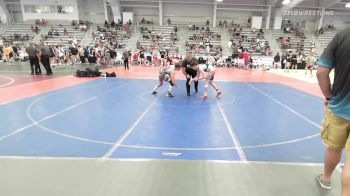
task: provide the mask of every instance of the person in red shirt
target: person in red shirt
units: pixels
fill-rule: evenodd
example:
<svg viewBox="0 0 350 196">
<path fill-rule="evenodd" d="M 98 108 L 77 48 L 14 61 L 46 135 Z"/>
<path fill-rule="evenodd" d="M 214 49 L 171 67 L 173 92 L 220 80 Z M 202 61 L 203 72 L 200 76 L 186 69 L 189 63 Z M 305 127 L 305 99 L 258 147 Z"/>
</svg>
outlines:
<svg viewBox="0 0 350 196">
<path fill-rule="evenodd" d="M 158 66 L 158 55 L 157 54 L 153 56 L 153 62 L 155 66 Z"/>
<path fill-rule="evenodd" d="M 136 64 L 139 64 L 139 60 L 138 57 L 139 59 L 138 53 L 134 53 L 133 58 L 133 62 L 137 61 L 136 62 Z"/>
<path fill-rule="evenodd" d="M 249 62 L 249 58 L 250 58 L 249 54 L 246 49 L 243 53 L 243 57 L 245 66 L 247 66 Z"/>
</svg>

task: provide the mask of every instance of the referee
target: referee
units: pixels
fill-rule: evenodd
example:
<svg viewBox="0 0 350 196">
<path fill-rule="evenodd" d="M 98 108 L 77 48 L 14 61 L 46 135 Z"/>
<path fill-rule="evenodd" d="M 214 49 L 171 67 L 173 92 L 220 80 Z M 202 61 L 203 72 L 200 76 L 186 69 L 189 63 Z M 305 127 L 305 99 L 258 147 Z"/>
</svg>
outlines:
<svg viewBox="0 0 350 196">
<path fill-rule="evenodd" d="M 193 58 L 192 55 L 193 54 L 188 54 L 184 60 L 182 64 L 183 69 L 182 70 L 183 73 L 186 77 L 186 84 L 187 96 L 191 96 L 190 89 L 190 85 L 189 83 L 191 79 L 192 78 L 190 77 L 195 78 L 197 74 L 197 72 L 193 67 L 196 65 L 198 65 L 198 63 L 197 59 Z M 196 81 L 195 83 L 194 81 L 195 88 L 195 92 L 198 92 L 198 81 Z"/>
<path fill-rule="evenodd" d="M 41 59 L 39 59 L 43 65 L 46 71 L 46 75 L 51 75 L 53 74 L 51 68 L 49 59 L 51 54 L 51 52 L 48 46 L 46 45 L 42 42 L 41 41 L 41 45 L 39 49 L 39 58 Z"/>
<path fill-rule="evenodd" d="M 35 46 L 35 43 L 33 42 L 31 42 L 29 47 L 26 49 L 29 56 L 29 59 L 31 71 L 31 75 L 37 75 L 41 74 L 41 71 L 38 56 L 39 51 L 38 50 Z"/>
</svg>

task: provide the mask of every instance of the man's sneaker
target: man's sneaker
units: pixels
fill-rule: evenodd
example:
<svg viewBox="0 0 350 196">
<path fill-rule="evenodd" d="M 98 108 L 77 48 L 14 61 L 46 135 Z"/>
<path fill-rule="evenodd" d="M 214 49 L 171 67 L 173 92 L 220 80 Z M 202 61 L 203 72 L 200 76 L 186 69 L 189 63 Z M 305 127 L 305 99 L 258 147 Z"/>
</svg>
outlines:
<svg viewBox="0 0 350 196">
<path fill-rule="evenodd" d="M 150 93 L 154 95 L 158 93 L 156 91 L 152 91 L 152 92 Z"/>
<path fill-rule="evenodd" d="M 174 95 L 172 95 L 169 91 L 167 95 L 169 97 L 174 97 Z"/>
<path fill-rule="evenodd" d="M 200 100 L 201 99 L 205 100 L 208 99 L 208 96 L 200 96 Z"/>
<path fill-rule="evenodd" d="M 220 96 L 222 92 L 221 91 L 217 91 L 216 97 L 219 97 Z"/>
<path fill-rule="evenodd" d="M 191 96 L 191 94 L 189 93 L 187 93 L 187 96 Z"/>
<path fill-rule="evenodd" d="M 323 174 L 320 174 L 315 177 L 316 180 L 322 188 L 329 190 L 331 189 L 331 181 L 327 181 L 323 179 Z"/>
</svg>

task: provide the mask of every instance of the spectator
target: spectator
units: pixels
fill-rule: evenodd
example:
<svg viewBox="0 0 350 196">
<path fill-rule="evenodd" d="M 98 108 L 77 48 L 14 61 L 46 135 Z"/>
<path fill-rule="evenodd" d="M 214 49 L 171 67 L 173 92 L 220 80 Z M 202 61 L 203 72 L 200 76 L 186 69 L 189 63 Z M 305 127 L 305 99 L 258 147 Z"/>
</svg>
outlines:
<svg viewBox="0 0 350 196">
<path fill-rule="evenodd" d="M 280 53 L 277 53 L 274 58 L 274 62 L 273 65 L 274 63 L 274 68 L 277 69 L 278 68 L 278 64 L 280 63 L 281 58 L 279 54 Z"/>
<path fill-rule="evenodd" d="M 65 27 L 64 29 L 64 36 L 68 36 L 68 33 Z"/>
<path fill-rule="evenodd" d="M 167 24 L 170 25 L 171 25 L 171 21 L 169 17 L 167 20 Z"/>
<path fill-rule="evenodd" d="M 125 69 L 129 70 L 129 54 L 127 50 L 128 49 L 124 49 L 124 51 L 122 55 L 123 55 L 123 57 L 124 65 Z"/>
<path fill-rule="evenodd" d="M 326 150 L 324 162 L 324 172 L 316 177 L 316 179 L 322 188 L 331 189 L 331 177 L 333 172 L 341 159 L 343 147 L 346 147 L 346 161 L 342 170 L 341 181 L 342 191 L 341 196 L 350 196 L 350 139 L 349 135 L 350 129 L 350 68 L 350 58 L 342 58 L 344 57 L 348 57 L 350 49 L 350 28 L 347 29 L 337 34 L 325 49 L 318 62 L 319 68 L 317 71 L 317 78 L 322 92 L 324 96 L 324 104 L 325 116 L 323 121 L 322 138 L 323 142 L 326 146 Z M 330 73 L 333 68 L 335 73 L 333 83 L 330 79 Z"/>
</svg>

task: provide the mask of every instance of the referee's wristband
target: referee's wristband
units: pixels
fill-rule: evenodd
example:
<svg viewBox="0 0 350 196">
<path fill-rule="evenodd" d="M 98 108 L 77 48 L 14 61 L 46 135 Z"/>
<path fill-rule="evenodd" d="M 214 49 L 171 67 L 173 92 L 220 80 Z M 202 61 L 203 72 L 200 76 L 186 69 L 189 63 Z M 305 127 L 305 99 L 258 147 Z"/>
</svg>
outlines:
<svg viewBox="0 0 350 196">
<path fill-rule="evenodd" d="M 328 97 L 324 98 L 328 101 L 332 98 L 326 98 Z"/>
</svg>

